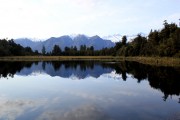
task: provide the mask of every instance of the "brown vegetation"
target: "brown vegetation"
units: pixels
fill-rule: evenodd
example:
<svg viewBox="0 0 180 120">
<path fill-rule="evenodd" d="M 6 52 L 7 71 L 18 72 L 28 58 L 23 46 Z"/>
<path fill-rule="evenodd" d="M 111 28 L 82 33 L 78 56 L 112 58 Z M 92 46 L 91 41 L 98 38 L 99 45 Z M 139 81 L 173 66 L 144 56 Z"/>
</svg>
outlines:
<svg viewBox="0 0 180 120">
<path fill-rule="evenodd" d="M 128 57 L 110 56 L 9 56 L 7 57 L 0 57 L 0 61 L 58 61 L 77 60 L 75 61 L 84 60 L 102 61 L 110 61 L 114 62 L 123 61 L 133 61 L 138 62 L 144 64 L 154 65 L 161 66 L 180 66 L 180 58 L 164 57 Z"/>
</svg>

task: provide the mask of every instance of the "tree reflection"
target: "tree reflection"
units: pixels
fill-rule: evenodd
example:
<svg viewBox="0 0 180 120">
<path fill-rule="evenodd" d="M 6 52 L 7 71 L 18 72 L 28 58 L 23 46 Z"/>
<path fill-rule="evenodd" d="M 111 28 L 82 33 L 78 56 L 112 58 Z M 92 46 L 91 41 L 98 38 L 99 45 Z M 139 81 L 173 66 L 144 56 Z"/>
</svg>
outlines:
<svg viewBox="0 0 180 120">
<path fill-rule="evenodd" d="M 161 90 L 162 93 L 164 93 L 163 100 L 166 101 L 169 96 L 175 95 L 179 96 L 180 94 L 180 74 L 180 68 L 166 67 L 159 67 L 155 66 L 145 65 L 135 62 L 124 62 L 124 63 L 126 67 L 123 67 L 125 66 L 121 64 L 117 64 L 115 68 L 116 72 L 117 73 L 122 74 L 122 79 L 124 76 L 124 72 L 129 74 L 133 75 L 133 77 L 137 79 L 138 83 L 139 83 L 143 80 L 148 80 L 151 87 L 157 89 Z M 117 67 L 118 65 L 118 69 Z"/>
<path fill-rule="evenodd" d="M 13 77 L 16 72 L 20 72 L 24 67 L 26 68 L 30 68 L 33 63 L 34 62 L 0 62 L 1 69 L 0 70 L 0 78 L 3 77 L 5 78 L 9 76 L 9 77 Z"/>
<path fill-rule="evenodd" d="M 169 96 L 175 95 L 179 96 L 180 94 L 180 68 L 166 67 L 159 67 L 155 66 L 145 65 L 135 62 L 129 62 L 125 61 L 116 63 L 107 62 L 87 61 L 57 61 L 55 62 L 0 62 L 1 69 L 0 70 L 0 78 L 13 77 L 17 72 L 23 74 L 23 70 L 25 74 L 31 74 L 34 70 L 35 68 L 31 66 L 34 65 L 39 71 L 43 71 L 50 75 L 51 76 L 58 76 L 68 78 L 72 76 L 73 75 L 77 77 L 79 79 L 83 79 L 89 76 L 95 77 L 96 78 L 106 73 L 110 73 L 115 70 L 116 74 L 117 74 L 121 75 L 123 80 L 126 81 L 127 79 L 127 74 L 132 75 L 133 78 L 136 78 L 138 83 L 140 83 L 144 80 L 148 80 L 149 84 L 152 88 L 160 90 L 164 95 L 162 100 L 166 101 Z M 29 73 L 26 71 L 22 69 L 25 68 L 32 69 Z"/>
</svg>

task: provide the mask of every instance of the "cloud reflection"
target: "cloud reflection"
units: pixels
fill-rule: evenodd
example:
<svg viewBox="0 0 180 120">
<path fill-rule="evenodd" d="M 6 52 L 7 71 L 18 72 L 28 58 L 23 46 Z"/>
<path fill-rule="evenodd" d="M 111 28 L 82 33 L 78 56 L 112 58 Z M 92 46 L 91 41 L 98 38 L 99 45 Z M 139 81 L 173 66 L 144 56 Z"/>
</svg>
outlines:
<svg viewBox="0 0 180 120">
<path fill-rule="evenodd" d="M 104 96 L 100 93 L 101 94 L 94 94 L 86 92 L 82 91 L 84 90 L 80 91 L 76 90 L 77 91 L 65 90 L 67 91 L 63 91 L 66 93 L 74 96 L 88 100 L 98 102 L 96 101 L 103 103 L 108 103 L 109 104 L 114 102 L 115 100 L 110 96 Z"/>
<path fill-rule="evenodd" d="M 104 111 L 103 113 L 103 110 L 98 107 L 94 106 L 96 105 L 91 105 L 87 104 L 85 105 L 83 105 L 78 107 L 71 110 L 65 111 L 54 111 L 56 110 L 49 111 L 45 111 L 42 115 L 37 118 L 37 120 L 46 120 L 44 119 L 53 120 L 114 120 L 108 116 Z"/>
<path fill-rule="evenodd" d="M 1 98 L 0 101 L 0 119 L 14 120 L 19 116 L 23 114 L 24 114 L 24 112 L 28 109 L 32 111 L 35 111 L 39 106 L 43 105 L 45 101 L 41 100 L 42 101 L 28 100 L 10 100 L 5 98 Z"/>
</svg>

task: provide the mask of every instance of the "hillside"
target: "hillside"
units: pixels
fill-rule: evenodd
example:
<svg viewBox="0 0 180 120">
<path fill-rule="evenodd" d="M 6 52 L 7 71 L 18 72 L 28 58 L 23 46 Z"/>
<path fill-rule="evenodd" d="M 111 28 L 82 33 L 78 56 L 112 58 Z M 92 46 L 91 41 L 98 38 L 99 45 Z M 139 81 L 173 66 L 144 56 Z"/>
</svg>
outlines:
<svg viewBox="0 0 180 120">
<path fill-rule="evenodd" d="M 72 37 L 65 35 L 67 36 L 56 37 L 52 37 L 44 41 L 34 41 L 32 40 L 27 38 L 15 39 L 15 43 L 22 45 L 23 47 L 27 47 L 28 46 L 32 48 L 32 50 L 39 50 L 37 51 L 41 52 L 43 46 L 45 46 L 47 52 L 51 52 L 54 46 L 55 45 L 59 45 L 62 50 L 66 47 L 76 46 L 79 49 L 81 45 L 86 45 L 88 47 L 93 46 L 95 50 L 99 50 L 103 48 L 108 48 L 113 47 L 116 45 L 112 41 L 103 39 L 96 35 L 97 36 L 88 37 L 84 35 L 79 35 L 73 38 L 70 38 Z"/>
</svg>

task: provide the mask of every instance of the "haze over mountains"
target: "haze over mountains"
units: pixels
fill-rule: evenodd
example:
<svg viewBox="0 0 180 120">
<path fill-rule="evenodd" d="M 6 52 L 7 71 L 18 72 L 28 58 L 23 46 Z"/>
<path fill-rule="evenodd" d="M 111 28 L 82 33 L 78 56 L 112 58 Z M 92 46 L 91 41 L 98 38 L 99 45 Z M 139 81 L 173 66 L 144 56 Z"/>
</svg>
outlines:
<svg viewBox="0 0 180 120">
<path fill-rule="evenodd" d="M 74 37 L 73 37 L 66 35 L 65 36 L 57 37 L 52 37 L 44 41 L 34 41 L 30 39 L 26 38 L 23 38 L 15 39 L 15 43 L 22 45 L 24 47 L 31 47 L 33 51 L 38 50 L 40 53 L 41 51 L 43 46 L 45 46 L 47 52 L 51 52 L 54 46 L 55 45 L 59 45 L 62 50 L 66 47 L 76 46 L 79 49 L 81 45 L 86 45 L 88 47 L 93 46 L 95 50 L 99 50 L 103 48 L 109 48 L 115 46 L 115 43 L 110 40 L 103 39 L 96 35 L 97 36 L 88 37 L 84 35 L 78 35 Z"/>
<path fill-rule="evenodd" d="M 125 35 L 119 34 L 114 34 L 112 35 L 104 36 L 103 39 L 110 40 L 113 42 L 118 42 L 122 40 L 122 37 Z M 144 37 L 148 37 L 146 36 L 148 35 L 142 32 L 140 32 L 140 33 L 132 35 L 126 35 L 128 43 L 130 41 L 131 41 L 136 37 L 138 36 L 136 35 L 140 35 Z"/>
</svg>

